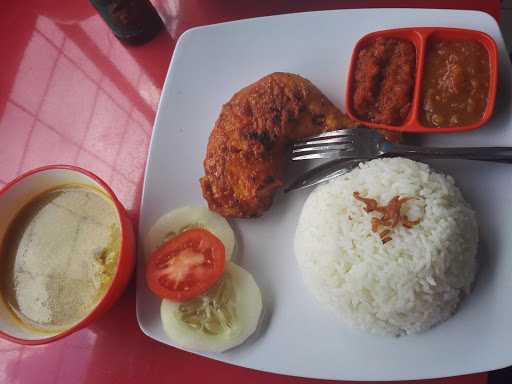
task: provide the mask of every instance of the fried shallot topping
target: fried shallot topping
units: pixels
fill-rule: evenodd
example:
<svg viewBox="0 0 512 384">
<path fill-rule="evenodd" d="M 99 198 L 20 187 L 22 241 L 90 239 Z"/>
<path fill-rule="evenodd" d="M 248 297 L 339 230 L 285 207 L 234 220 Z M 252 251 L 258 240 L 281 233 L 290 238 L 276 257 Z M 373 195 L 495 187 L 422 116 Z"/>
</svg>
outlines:
<svg viewBox="0 0 512 384">
<path fill-rule="evenodd" d="M 363 202 L 365 206 L 364 210 L 368 213 L 375 212 L 381 215 L 378 217 L 374 217 L 371 219 L 372 231 L 379 234 L 383 245 L 392 239 L 390 236 L 391 230 L 400 224 L 406 228 L 411 228 L 419 223 L 421 219 L 413 220 L 409 220 L 407 216 L 401 214 L 401 208 L 404 203 L 415 198 L 407 197 L 402 198 L 398 195 L 393 197 L 386 206 L 379 206 L 377 200 L 361 196 L 359 192 L 355 191 L 353 195 L 355 199 Z M 383 226 L 384 227 L 380 233 L 379 232 Z"/>
</svg>

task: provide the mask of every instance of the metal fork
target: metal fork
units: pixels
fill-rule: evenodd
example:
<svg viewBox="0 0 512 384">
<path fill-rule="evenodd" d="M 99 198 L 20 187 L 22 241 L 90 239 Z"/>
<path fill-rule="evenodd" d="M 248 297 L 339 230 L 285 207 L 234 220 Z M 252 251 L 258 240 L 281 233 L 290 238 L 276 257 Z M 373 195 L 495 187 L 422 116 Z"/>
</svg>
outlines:
<svg viewBox="0 0 512 384">
<path fill-rule="evenodd" d="M 475 158 L 493 160 L 512 160 L 512 147 L 464 147 L 442 148 L 413 146 L 391 143 L 377 130 L 368 128 L 352 128 L 328 132 L 308 138 L 303 141 L 294 143 L 292 147 L 292 160 L 326 159 L 327 158 L 344 159 L 390 157 L 394 156 L 424 158 L 446 158 L 469 159 Z"/>
<path fill-rule="evenodd" d="M 391 143 L 380 133 L 374 129 L 364 128 L 354 128 L 328 132 L 292 144 L 292 160 L 333 159 L 333 161 L 312 169 L 301 176 L 284 190 L 285 192 L 305 188 L 339 176 L 349 171 L 362 161 L 383 157 L 405 157 L 417 159 L 444 159 L 449 158 L 488 161 L 507 163 L 512 163 L 512 147 L 469 147 L 441 148 L 414 146 Z"/>
</svg>

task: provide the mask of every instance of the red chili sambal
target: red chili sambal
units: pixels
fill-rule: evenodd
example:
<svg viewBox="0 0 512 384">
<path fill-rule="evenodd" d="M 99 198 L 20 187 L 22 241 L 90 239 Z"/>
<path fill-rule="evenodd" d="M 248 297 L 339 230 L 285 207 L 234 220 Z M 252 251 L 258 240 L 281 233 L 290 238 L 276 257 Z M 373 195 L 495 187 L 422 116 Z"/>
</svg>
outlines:
<svg viewBox="0 0 512 384">
<path fill-rule="evenodd" d="M 352 102 L 354 111 L 359 118 L 371 122 L 392 125 L 401 125 L 409 115 L 413 94 L 416 65 L 416 50 L 412 43 L 404 39 L 379 37 L 359 52 L 355 66 L 352 93 Z"/>
</svg>

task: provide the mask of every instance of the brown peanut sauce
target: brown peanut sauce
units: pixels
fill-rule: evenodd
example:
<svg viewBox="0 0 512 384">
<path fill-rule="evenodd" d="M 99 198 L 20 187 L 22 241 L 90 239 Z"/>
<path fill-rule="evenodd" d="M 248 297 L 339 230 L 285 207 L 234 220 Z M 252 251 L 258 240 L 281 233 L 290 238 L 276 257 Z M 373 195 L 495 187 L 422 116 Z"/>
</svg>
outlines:
<svg viewBox="0 0 512 384">
<path fill-rule="evenodd" d="M 489 90 L 490 74 L 489 56 L 485 47 L 476 40 L 462 39 L 452 40 L 434 40 L 430 42 L 427 48 L 422 85 L 422 92 L 420 116 L 421 123 L 427 127 L 456 127 L 475 123 L 481 119 L 486 109 Z"/>
</svg>

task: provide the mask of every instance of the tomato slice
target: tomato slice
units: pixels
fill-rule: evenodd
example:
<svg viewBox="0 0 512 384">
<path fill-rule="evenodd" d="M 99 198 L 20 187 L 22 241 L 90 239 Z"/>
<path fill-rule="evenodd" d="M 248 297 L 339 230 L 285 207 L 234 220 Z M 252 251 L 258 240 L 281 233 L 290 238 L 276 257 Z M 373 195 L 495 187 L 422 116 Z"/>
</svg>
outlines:
<svg viewBox="0 0 512 384">
<path fill-rule="evenodd" d="M 146 278 L 149 288 L 158 296 L 176 301 L 186 301 L 204 292 L 216 282 L 224 270 L 225 260 L 225 248 L 222 242 L 209 231 L 197 228 L 187 230 L 167 241 L 151 254 L 146 269 Z"/>
</svg>

